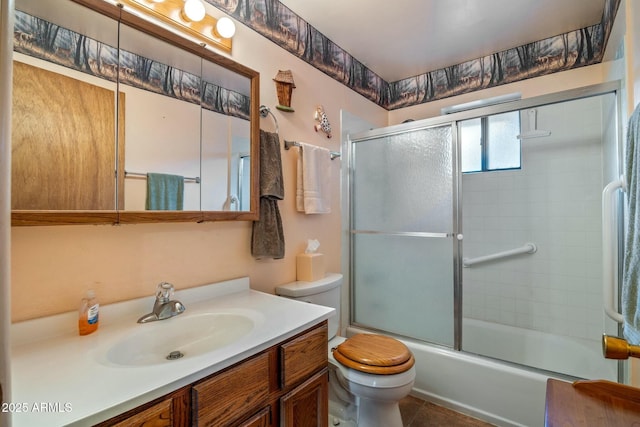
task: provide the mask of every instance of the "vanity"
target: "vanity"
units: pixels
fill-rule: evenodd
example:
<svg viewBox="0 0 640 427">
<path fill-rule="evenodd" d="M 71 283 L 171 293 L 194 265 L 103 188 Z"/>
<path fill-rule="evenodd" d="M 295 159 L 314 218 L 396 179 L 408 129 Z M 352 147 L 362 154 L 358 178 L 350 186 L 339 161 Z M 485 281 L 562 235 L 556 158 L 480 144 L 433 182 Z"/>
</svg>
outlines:
<svg viewBox="0 0 640 427">
<path fill-rule="evenodd" d="M 177 291 L 175 297 L 187 307 L 185 313 L 170 319 L 144 324 L 136 323 L 138 318 L 153 306 L 154 296 L 101 307 L 99 330 L 83 337 L 77 335 L 77 316 L 75 312 L 18 323 L 12 326 L 12 401 L 24 410 L 14 411 L 13 425 L 17 427 L 38 425 L 117 426 L 133 425 L 214 426 L 308 426 L 327 425 L 328 400 L 327 343 L 327 319 L 335 313 L 333 309 L 295 301 L 251 290 L 248 277 Z M 175 349 L 184 355 L 171 361 L 166 357 Z"/>
</svg>

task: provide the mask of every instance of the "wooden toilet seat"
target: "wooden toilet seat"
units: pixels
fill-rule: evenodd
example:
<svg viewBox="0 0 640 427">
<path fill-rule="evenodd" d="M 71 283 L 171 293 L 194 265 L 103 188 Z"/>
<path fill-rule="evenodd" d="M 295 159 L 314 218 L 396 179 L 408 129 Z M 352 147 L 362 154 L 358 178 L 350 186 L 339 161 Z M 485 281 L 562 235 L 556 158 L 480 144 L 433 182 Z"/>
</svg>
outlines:
<svg viewBox="0 0 640 427">
<path fill-rule="evenodd" d="M 334 358 L 340 363 L 352 369 L 366 373 L 384 375 L 389 375 L 398 374 L 407 371 L 414 365 L 415 361 L 413 356 L 409 349 L 401 342 L 393 338 L 387 336 L 374 334 L 357 334 L 342 343 L 332 350 Z"/>
</svg>

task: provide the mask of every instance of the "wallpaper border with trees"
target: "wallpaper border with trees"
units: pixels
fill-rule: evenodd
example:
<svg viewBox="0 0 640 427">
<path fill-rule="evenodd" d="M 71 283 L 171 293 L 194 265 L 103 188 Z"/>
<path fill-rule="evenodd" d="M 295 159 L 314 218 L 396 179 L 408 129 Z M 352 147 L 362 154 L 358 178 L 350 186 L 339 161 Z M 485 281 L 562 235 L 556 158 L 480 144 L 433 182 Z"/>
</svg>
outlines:
<svg viewBox="0 0 640 427">
<path fill-rule="evenodd" d="M 387 82 L 325 36 L 303 19 L 277 0 L 204 0 L 222 10 L 306 62 L 375 103 L 388 110 L 393 110 L 526 79 L 594 64 L 601 62 L 620 0 L 605 0 L 605 6 L 600 23 L 479 58 L 392 82 Z"/>
<path fill-rule="evenodd" d="M 120 83 L 195 104 L 199 104 L 204 108 L 222 114 L 249 120 L 250 116 L 250 100 L 248 96 L 204 80 L 199 76 L 149 58 L 117 48 L 29 14 L 16 10 L 14 30 L 14 51 L 114 82 L 119 78 Z"/>
</svg>

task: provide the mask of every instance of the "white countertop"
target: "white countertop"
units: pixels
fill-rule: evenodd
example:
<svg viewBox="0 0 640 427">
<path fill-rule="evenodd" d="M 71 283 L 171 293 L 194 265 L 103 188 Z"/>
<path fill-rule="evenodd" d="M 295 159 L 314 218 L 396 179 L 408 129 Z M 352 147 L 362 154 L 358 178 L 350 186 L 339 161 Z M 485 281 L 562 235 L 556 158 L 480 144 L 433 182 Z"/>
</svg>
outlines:
<svg viewBox="0 0 640 427">
<path fill-rule="evenodd" d="M 136 323 L 136 319 L 152 310 L 154 296 L 100 307 L 100 326 L 97 332 L 87 336 L 77 336 L 77 312 L 12 324 L 11 391 L 10 399 L 13 427 L 49 427 L 69 425 L 81 426 L 92 425 L 145 403 L 240 361 L 298 333 L 332 316 L 336 310 L 329 308 L 283 298 L 249 289 L 249 279 L 245 278 L 178 291 L 173 298 L 182 301 L 187 310 L 178 317 L 206 312 L 219 313 L 249 313 L 255 324 L 254 330 L 228 346 L 197 356 L 186 357 L 149 366 L 120 366 L 104 362 L 105 350 L 126 335 L 152 325 Z M 151 323 L 160 326 L 171 319 Z"/>
</svg>

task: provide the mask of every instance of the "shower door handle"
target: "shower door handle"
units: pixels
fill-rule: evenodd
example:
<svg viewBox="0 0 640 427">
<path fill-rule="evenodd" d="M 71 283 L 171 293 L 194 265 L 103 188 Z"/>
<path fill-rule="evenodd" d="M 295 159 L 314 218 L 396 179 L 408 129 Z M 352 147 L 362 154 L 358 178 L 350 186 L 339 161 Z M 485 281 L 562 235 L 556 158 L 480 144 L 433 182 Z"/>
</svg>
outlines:
<svg viewBox="0 0 640 427">
<path fill-rule="evenodd" d="M 614 259 L 613 254 L 616 249 L 617 243 L 617 233 L 613 228 L 614 222 L 615 205 L 614 201 L 618 190 L 626 191 L 626 186 L 624 177 L 620 177 L 619 179 L 611 182 L 604 188 L 602 195 L 602 229 L 603 251 L 603 301 L 605 313 L 613 320 L 619 323 L 623 323 L 624 319 L 617 309 L 614 301 L 614 297 L 617 287 L 616 273 L 617 269 L 614 263 Z"/>
</svg>

